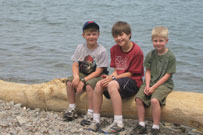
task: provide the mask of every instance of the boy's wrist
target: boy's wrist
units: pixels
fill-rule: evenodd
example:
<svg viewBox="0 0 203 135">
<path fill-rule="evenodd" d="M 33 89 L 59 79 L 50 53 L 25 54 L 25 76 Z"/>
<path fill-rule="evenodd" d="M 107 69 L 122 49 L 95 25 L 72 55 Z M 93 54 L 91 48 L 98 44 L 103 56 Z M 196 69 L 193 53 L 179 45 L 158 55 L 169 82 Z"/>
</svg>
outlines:
<svg viewBox="0 0 203 135">
<path fill-rule="evenodd" d="M 81 77 L 74 75 L 76 76 L 72 76 L 76 79 L 79 79 Z"/>
<path fill-rule="evenodd" d="M 116 80 L 115 76 L 113 74 L 112 76 L 112 80 Z"/>
<path fill-rule="evenodd" d="M 85 78 L 81 78 L 80 81 L 82 81 L 85 85 L 86 83 L 86 82 Z"/>
</svg>

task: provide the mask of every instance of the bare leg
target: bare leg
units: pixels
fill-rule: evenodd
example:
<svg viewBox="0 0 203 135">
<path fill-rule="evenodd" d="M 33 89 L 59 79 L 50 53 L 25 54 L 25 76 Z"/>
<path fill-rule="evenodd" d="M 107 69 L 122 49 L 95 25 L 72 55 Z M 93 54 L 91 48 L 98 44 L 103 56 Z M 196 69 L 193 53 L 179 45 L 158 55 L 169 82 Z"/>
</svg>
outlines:
<svg viewBox="0 0 203 135">
<path fill-rule="evenodd" d="M 93 109 L 93 92 L 94 92 L 93 88 L 89 85 L 87 85 L 86 88 L 87 97 L 88 101 L 88 109 Z"/>
<path fill-rule="evenodd" d="M 68 95 L 69 104 L 75 104 L 75 91 L 73 87 L 72 86 L 71 82 L 69 81 L 68 80 L 66 87 L 67 97 Z"/>
<path fill-rule="evenodd" d="M 145 110 L 144 105 L 141 99 L 137 98 L 135 99 L 136 101 L 136 107 L 138 118 L 139 123 L 140 122 L 144 122 L 145 118 Z"/>
<path fill-rule="evenodd" d="M 97 82 L 97 83 L 93 93 L 93 109 L 94 113 L 100 113 L 101 108 L 103 100 L 103 93 L 104 89 L 101 84 L 101 81 Z"/>
<path fill-rule="evenodd" d="M 151 100 L 152 110 L 153 124 L 155 125 L 159 125 L 161 114 L 161 110 L 159 101 L 155 98 L 152 98 Z"/>
<path fill-rule="evenodd" d="M 108 86 L 108 91 L 110 95 L 113 107 L 114 113 L 114 115 L 122 115 L 122 101 L 119 91 L 119 85 L 117 81 L 111 81 Z"/>
</svg>

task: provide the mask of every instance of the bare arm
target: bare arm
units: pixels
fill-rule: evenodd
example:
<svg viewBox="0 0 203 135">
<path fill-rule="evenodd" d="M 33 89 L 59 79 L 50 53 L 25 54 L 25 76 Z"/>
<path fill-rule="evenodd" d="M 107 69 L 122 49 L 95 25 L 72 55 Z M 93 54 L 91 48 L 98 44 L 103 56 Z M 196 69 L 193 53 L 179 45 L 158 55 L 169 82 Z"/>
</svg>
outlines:
<svg viewBox="0 0 203 135">
<path fill-rule="evenodd" d="M 158 87 L 167 81 L 171 75 L 170 73 L 166 73 L 159 81 L 152 86 L 154 89 L 158 88 Z"/>
<path fill-rule="evenodd" d="M 93 78 L 97 77 L 101 75 L 104 69 L 105 68 L 96 68 L 96 70 L 90 74 L 85 77 L 84 76 L 85 81 L 87 81 Z M 85 82 L 80 81 L 78 86 L 77 89 L 77 93 L 75 94 L 79 94 L 82 93 L 82 90 L 85 84 L 83 83 Z"/>
<path fill-rule="evenodd" d="M 148 92 L 144 94 L 149 95 L 151 95 L 155 90 L 157 88 L 161 85 L 165 83 L 169 78 L 171 75 L 170 73 L 166 73 L 164 76 L 151 87 L 150 87 Z"/>
<path fill-rule="evenodd" d="M 113 80 L 112 77 L 113 76 L 117 79 L 126 77 L 130 77 L 133 75 L 129 72 L 127 72 L 119 75 L 116 73 L 116 69 L 114 69 L 114 72 L 110 75 L 104 75 L 103 78 L 102 82 L 101 82 L 103 87 L 107 87 L 109 82 Z"/>
<path fill-rule="evenodd" d="M 79 78 L 79 64 L 77 62 L 73 62 L 72 67 L 73 77 L 75 78 Z"/>
<path fill-rule="evenodd" d="M 87 81 L 93 78 L 97 77 L 101 75 L 104 69 L 105 68 L 100 67 L 102 68 L 98 67 L 100 68 L 96 68 L 95 72 L 93 72 L 84 78 L 85 80 L 86 81 Z"/>
<path fill-rule="evenodd" d="M 128 72 L 124 72 L 126 73 L 123 73 L 119 75 L 115 74 L 117 75 L 115 75 L 116 79 L 128 77 L 131 77 L 132 75 L 132 73 Z"/>
<path fill-rule="evenodd" d="M 80 80 L 79 75 L 79 67 L 78 69 L 79 66 L 77 62 L 73 62 L 72 67 L 73 77 L 74 77 L 72 82 L 72 86 L 75 88 L 77 88 L 79 84 Z"/>
<path fill-rule="evenodd" d="M 144 89 L 144 92 L 147 96 L 150 90 L 150 83 L 151 77 L 151 73 L 150 69 L 146 69 L 145 76 L 145 85 L 146 85 Z"/>
<path fill-rule="evenodd" d="M 151 71 L 148 69 L 146 69 L 145 76 L 145 82 L 147 87 L 151 86 L 150 85 L 151 75 Z"/>
</svg>

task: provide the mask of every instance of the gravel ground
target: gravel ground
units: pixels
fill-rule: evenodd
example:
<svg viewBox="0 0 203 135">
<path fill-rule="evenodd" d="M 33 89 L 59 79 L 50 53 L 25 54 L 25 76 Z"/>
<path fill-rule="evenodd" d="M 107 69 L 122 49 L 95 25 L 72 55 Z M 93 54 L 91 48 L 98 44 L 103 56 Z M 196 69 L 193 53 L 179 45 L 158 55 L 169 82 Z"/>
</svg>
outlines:
<svg viewBox="0 0 203 135">
<path fill-rule="evenodd" d="M 14 102 L 8 102 L 0 101 L 0 135 L 97 135 L 102 133 L 96 133 L 88 131 L 83 127 L 79 124 L 82 119 L 82 115 L 77 119 L 71 122 L 64 122 L 62 117 L 64 113 L 60 112 L 55 112 L 42 110 L 38 109 L 39 108 L 33 110 L 25 107 L 22 107 L 21 104 L 14 104 Z M 203 133 L 201 133 L 194 129 L 185 126 L 161 122 L 161 134 L 164 135 L 203 135 Z M 128 135 L 129 133 L 137 123 L 137 121 L 136 120 L 128 119 L 124 119 L 125 128 L 126 128 L 125 132 L 120 133 L 120 135 Z M 101 117 L 102 125 L 102 127 L 104 127 L 112 122 L 112 118 Z M 152 121 L 146 121 L 147 127 L 149 132 L 152 125 Z"/>
</svg>

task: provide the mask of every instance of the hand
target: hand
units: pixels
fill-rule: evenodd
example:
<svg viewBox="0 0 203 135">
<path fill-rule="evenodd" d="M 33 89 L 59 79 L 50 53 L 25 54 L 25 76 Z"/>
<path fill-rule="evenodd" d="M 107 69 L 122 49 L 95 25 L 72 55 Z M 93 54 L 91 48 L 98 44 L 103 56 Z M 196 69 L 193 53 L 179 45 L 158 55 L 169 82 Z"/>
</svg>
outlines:
<svg viewBox="0 0 203 135">
<path fill-rule="evenodd" d="M 150 95 L 155 91 L 155 88 L 153 87 L 151 87 L 147 90 L 146 90 L 145 94 L 149 96 Z"/>
<path fill-rule="evenodd" d="M 78 86 L 80 81 L 80 78 L 78 77 L 74 77 L 74 80 L 73 78 L 72 85 L 74 89 L 75 87 L 75 90 Z"/>
<path fill-rule="evenodd" d="M 104 79 L 109 76 L 105 74 L 104 74 L 100 76 L 103 78 L 101 79 Z"/>
<path fill-rule="evenodd" d="M 107 75 L 105 75 L 101 78 L 103 78 L 101 81 L 102 87 L 107 87 L 110 81 L 112 81 L 112 77 Z"/>
<path fill-rule="evenodd" d="M 145 86 L 144 92 L 147 96 L 149 93 L 150 86 L 149 88 L 149 86 Z"/>
<path fill-rule="evenodd" d="M 84 85 L 84 82 L 80 81 L 78 86 L 76 90 L 76 95 L 78 95 L 82 94 Z"/>
</svg>

